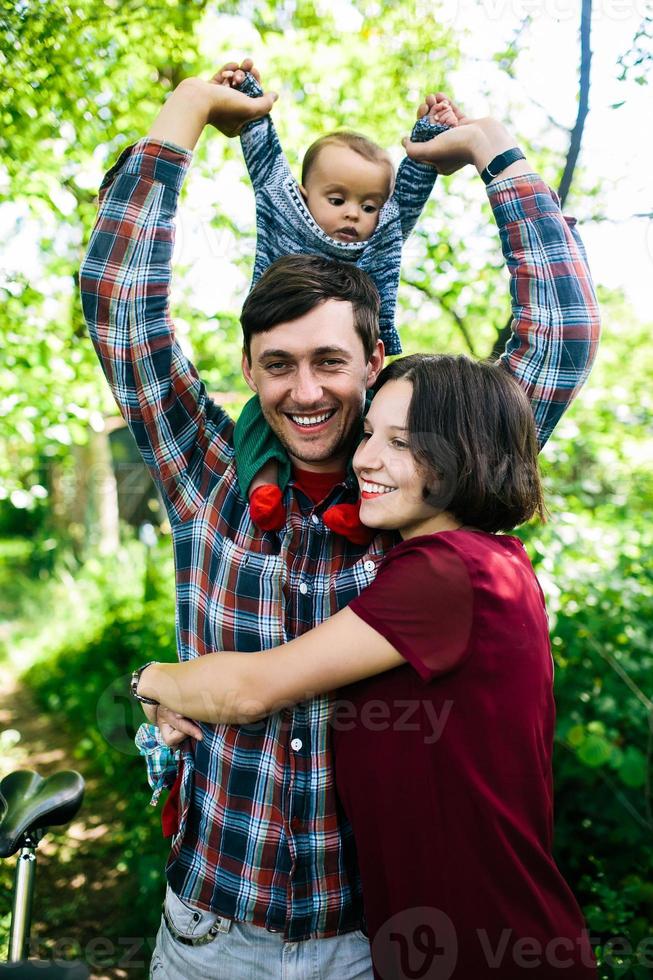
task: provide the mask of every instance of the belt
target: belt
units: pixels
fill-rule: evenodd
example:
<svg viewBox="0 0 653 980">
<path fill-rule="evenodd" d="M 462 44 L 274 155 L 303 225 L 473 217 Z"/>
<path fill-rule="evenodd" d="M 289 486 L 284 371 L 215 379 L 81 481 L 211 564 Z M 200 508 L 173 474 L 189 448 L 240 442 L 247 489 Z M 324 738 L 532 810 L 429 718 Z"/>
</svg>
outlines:
<svg viewBox="0 0 653 980">
<path fill-rule="evenodd" d="M 182 934 L 175 928 L 170 919 L 166 910 L 164 901 L 162 908 L 164 922 L 168 930 L 175 940 L 183 945 L 192 946 L 201 946 L 212 942 L 219 933 L 226 933 L 230 930 L 232 920 L 224 917 L 218 917 L 206 934 L 198 937 L 189 937 Z"/>
</svg>

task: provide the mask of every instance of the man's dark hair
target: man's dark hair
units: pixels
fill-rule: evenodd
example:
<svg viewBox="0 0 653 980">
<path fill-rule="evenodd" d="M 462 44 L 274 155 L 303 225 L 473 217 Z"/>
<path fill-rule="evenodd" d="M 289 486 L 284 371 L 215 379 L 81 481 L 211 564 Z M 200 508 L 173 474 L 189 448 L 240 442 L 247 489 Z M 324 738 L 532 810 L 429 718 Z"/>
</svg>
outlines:
<svg viewBox="0 0 653 980">
<path fill-rule="evenodd" d="M 243 344 L 247 359 L 251 364 L 251 338 L 256 334 L 265 332 L 280 324 L 297 319 L 329 299 L 348 301 L 352 304 L 355 329 L 363 344 L 366 360 L 371 358 L 379 338 L 379 326 L 380 298 L 373 280 L 355 265 L 325 258 L 321 256 L 300 254 L 283 257 L 271 264 L 252 289 L 244 303 L 240 317 L 243 333 Z"/>
<path fill-rule="evenodd" d="M 537 461 L 538 448 L 532 408 L 522 388 L 500 364 L 472 360 L 464 356 L 430 355 L 417 354 L 398 359 L 381 371 L 374 387 L 375 392 L 390 380 L 404 379 L 412 383 L 413 390 L 408 413 L 408 444 L 425 477 L 424 499 L 439 509 L 446 510 L 465 525 L 490 532 L 507 531 L 536 515 L 545 520 L 545 511 Z"/>
</svg>

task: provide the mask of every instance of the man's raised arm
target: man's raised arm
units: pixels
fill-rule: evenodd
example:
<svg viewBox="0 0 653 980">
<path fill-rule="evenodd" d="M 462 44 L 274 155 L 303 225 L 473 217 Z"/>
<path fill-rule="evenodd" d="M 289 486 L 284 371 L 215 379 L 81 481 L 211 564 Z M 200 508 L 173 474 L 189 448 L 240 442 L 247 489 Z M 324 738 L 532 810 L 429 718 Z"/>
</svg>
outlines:
<svg viewBox="0 0 653 980">
<path fill-rule="evenodd" d="M 586 380 L 597 352 L 600 324 L 599 310 L 583 245 L 575 226 L 575 220 L 562 216 L 557 195 L 529 167 L 525 160 L 516 160 L 487 185 L 487 191 L 500 234 L 502 249 L 511 277 L 512 333 L 500 360 L 525 390 L 532 404 L 540 448 L 544 445 L 562 415 Z M 516 141 L 502 124 L 489 117 L 460 125 L 427 144 L 405 143 L 408 153 L 415 158 L 433 162 L 441 173 L 452 173 L 469 162 L 481 173 L 495 157 L 516 145 Z"/>
<path fill-rule="evenodd" d="M 162 491 L 172 520 L 184 520 L 198 507 L 221 476 L 233 452 L 225 440 L 232 422 L 208 397 L 196 371 L 177 343 L 169 309 L 169 298 L 175 217 L 179 194 L 192 159 L 192 151 L 207 123 L 230 135 L 236 135 L 243 123 L 269 111 L 273 96 L 253 100 L 235 91 L 194 77 L 181 83 L 168 99 L 147 136 L 126 149 L 105 176 L 100 187 L 98 215 L 80 271 L 80 289 L 84 315 L 101 365 L 121 412 L 130 427 L 144 459 Z"/>
</svg>

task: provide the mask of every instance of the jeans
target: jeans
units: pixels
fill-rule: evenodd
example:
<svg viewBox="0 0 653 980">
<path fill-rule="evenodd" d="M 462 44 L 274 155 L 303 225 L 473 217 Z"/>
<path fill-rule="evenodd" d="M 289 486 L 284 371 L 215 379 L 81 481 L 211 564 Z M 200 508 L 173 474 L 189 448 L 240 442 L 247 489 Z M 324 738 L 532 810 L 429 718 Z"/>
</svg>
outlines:
<svg viewBox="0 0 653 980">
<path fill-rule="evenodd" d="M 164 910 L 150 966 L 149 980 L 275 980 L 373 980 L 369 939 L 360 931 L 323 939 L 309 939 L 297 942 L 285 941 L 282 935 L 248 923 L 234 921 L 187 905 L 167 885 Z M 166 915 L 174 931 L 188 938 L 205 937 L 208 941 L 200 945 L 186 945 L 174 936 L 165 920 Z"/>
</svg>

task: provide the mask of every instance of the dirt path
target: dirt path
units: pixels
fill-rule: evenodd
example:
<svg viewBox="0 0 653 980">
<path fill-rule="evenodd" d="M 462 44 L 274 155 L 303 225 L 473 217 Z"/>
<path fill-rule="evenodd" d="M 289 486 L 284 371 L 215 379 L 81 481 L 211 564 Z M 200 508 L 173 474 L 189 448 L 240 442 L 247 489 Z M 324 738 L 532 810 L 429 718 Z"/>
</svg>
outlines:
<svg viewBox="0 0 653 980">
<path fill-rule="evenodd" d="M 79 814 L 68 827 L 53 829 L 39 844 L 32 932 L 32 956 L 68 959 L 81 957 L 88 963 L 93 980 L 146 980 L 152 937 L 142 940 L 125 937 L 124 895 L 127 884 L 127 871 L 121 863 L 120 826 L 119 814 L 124 805 L 119 797 L 89 773 L 86 760 L 75 756 L 76 737 L 62 727 L 53 727 L 53 719 L 36 706 L 29 692 L 5 668 L 0 668 L 0 733 L 4 731 L 0 767 L 0 778 L 16 768 L 31 768 L 46 776 L 60 769 L 72 768 L 80 771 L 86 781 L 85 799 Z M 0 882 L 3 894 L 11 886 L 16 857 L 4 862 Z M 20 734 L 19 740 L 12 736 L 8 729 Z M 9 909 L 2 907 L 0 914 L 4 915 Z"/>
</svg>

